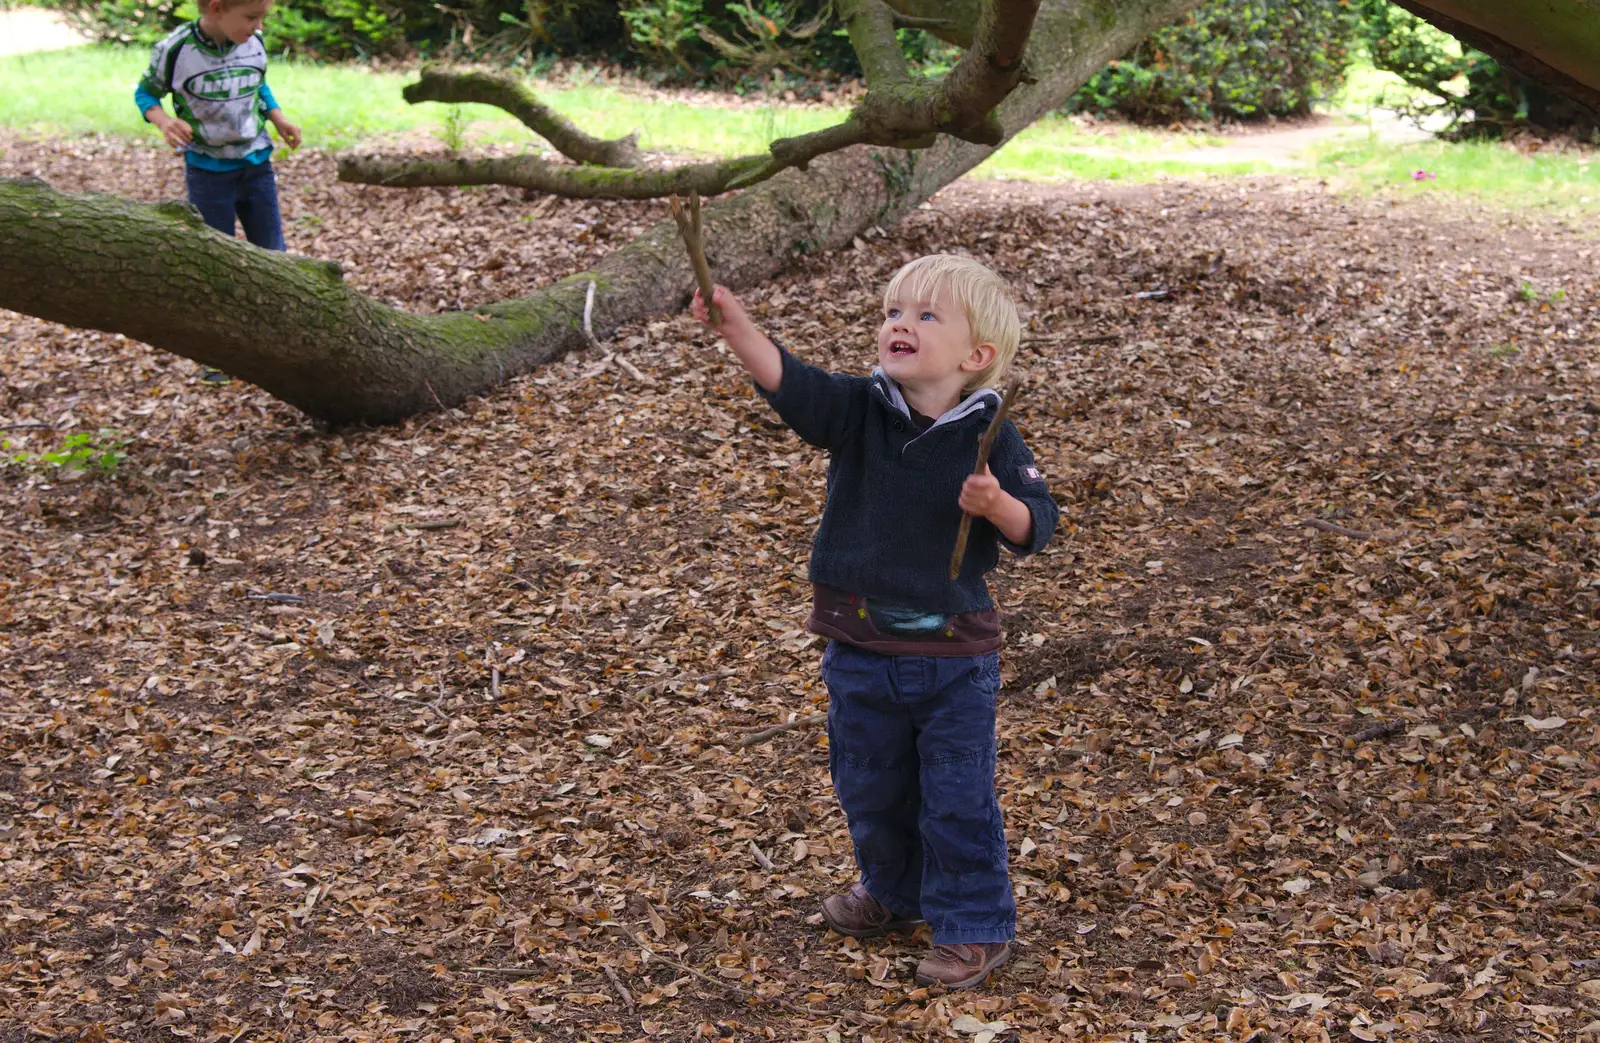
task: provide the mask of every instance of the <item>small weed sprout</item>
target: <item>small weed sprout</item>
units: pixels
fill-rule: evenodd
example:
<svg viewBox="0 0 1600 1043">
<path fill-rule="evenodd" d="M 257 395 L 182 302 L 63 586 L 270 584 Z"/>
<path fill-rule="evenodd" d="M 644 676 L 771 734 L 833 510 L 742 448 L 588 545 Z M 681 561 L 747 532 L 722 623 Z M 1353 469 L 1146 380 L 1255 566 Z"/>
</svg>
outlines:
<svg viewBox="0 0 1600 1043">
<path fill-rule="evenodd" d="M 465 135 L 468 121 L 461 105 L 450 105 L 441 123 L 441 137 L 448 151 L 453 155 L 461 151 L 465 143 Z"/>
<path fill-rule="evenodd" d="M 40 453 L 19 452 L 11 454 L 12 443 L 8 441 L 0 442 L 0 449 L 6 452 L 5 461 L 11 465 L 42 472 L 51 471 L 67 476 L 87 475 L 108 478 L 113 476 L 126 454 L 124 450 L 130 440 L 112 429 L 102 429 L 94 433 L 80 432 L 65 437 L 59 449 Z"/>
</svg>

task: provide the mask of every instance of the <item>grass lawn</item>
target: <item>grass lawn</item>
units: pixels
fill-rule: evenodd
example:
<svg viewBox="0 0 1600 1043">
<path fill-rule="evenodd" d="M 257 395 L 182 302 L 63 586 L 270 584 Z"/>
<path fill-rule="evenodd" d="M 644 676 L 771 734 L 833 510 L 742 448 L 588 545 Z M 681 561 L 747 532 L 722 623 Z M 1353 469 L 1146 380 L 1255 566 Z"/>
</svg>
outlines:
<svg viewBox="0 0 1600 1043">
<path fill-rule="evenodd" d="M 423 133 L 445 140 L 450 110 L 460 109 L 459 128 L 468 142 L 521 143 L 537 140 L 513 118 L 490 106 L 407 105 L 400 89 L 415 76 L 351 66 L 279 61 L 269 67 L 268 80 L 288 116 L 302 127 L 308 146 L 337 148 L 382 135 Z M 158 137 L 138 116 L 132 98 L 134 86 L 149 60 L 147 50 L 97 45 L 0 59 L 0 125 L 37 132 L 61 134 L 102 133 Z M 709 118 L 705 107 L 636 97 L 610 86 L 579 86 L 542 92 L 542 99 L 595 135 L 616 137 L 638 129 L 643 148 L 721 155 L 763 150 L 772 137 L 805 132 L 837 121 L 845 111 L 811 107 L 781 106 L 719 109 Z M 73 84 L 72 91 L 38 89 L 40 84 Z"/>
<path fill-rule="evenodd" d="M 1031 126 L 975 172 L 975 176 L 1052 181 L 1082 179 L 1149 181 L 1172 177 L 1266 174 L 1314 176 L 1362 191 L 1422 193 L 1468 198 L 1485 205 L 1580 214 L 1600 213 L 1600 152 L 1574 149 L 1528 154 L 1495 143 L 1393 142 L 1364 133 L 1356 121 L 1399 85 L 1398 79 L 1359 63 L 1328 108 L 1348 124 L 1346 133 L 1272 160 L 1225 147 L 1240 141 L 1215 134 L 1142 129 L 1112 123 L 1088 125 L 1063 117 L 1046 118 Z M 443 142 L 456 134 L 464 143 L 534 143 L 538 140 L 506 114 L 489 106 L 406 105 L 400 92 L 409 74 L 296 62 L 277 62 L 268 73 L 275 93 L 312 147 L 338 148 L 384 136 L 430 136 Z M 710 156 L 758 152 L 774 137 L 810 131 L 842 118 L 843 108 L 786 105 L 719 107 L 638 96 L 610 85 L 580 85 L 542 91 L 543 99 L 595 135 L 616 136 L 637 130 L 644 149 Z M 0 126 L 51 134 L 103 133 L 158 138 L 133 109 L 132 90 L 148 59 L 146 50 L 97 45 L 0 59 Z M 1432 179 L 1414 180 L 1415 171 L 1430 171 Z"/>
</svg>

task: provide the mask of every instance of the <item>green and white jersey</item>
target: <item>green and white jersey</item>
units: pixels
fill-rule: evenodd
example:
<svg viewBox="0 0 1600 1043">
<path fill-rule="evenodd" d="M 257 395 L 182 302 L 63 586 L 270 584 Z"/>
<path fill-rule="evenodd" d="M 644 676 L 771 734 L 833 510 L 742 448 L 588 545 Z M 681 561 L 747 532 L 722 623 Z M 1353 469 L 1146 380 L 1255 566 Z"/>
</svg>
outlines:
<svg viewBox="0 0 1600 1043">
<path fill-rule="evenodd" d="M 239 159 L 272 145 L 266 129 L 264 98 L 267 52 L 259 32 L 237 46 L 224 41 L 221 49 L 200 32 L 196 21 L 177 28 L 154 47 L 151 64 L 138 84 L 138 92 L 159 99 L 171 92 L 177 117 L 190 125 L 194 133 L 188 150 L 217 159 Z"/>
</svg>

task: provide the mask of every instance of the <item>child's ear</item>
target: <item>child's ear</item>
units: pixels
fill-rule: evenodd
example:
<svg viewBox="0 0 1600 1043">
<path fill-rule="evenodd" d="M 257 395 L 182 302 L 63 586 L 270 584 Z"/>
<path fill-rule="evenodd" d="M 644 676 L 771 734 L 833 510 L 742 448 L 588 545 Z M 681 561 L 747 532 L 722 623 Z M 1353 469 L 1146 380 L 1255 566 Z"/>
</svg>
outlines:
<svg viewBox="0 0 1600 1043">
<path fill-rule="evenodd" d="M 993 344 L 985 342 L 974 345 L 969 355 L 961 364 L 961 369 L 970 372 L 980 372 L 992 364 L 997 356 L 997 350 Z"/>
</svg>

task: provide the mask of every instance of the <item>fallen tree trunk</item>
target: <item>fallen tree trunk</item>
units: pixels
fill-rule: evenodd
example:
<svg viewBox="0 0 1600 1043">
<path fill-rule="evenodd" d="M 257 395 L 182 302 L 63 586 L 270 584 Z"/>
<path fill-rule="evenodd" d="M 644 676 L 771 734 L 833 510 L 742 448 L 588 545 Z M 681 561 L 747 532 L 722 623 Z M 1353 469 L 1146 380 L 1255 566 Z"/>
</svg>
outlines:
<svg viewBox="0 0 1600 1043">
<path fill-rule="evenodd" d="M 347 287 L 334 264 L 259 250 L 208 229 L 182 204 L 147 205 L 110 197 L 60 194 L 39 181 L 0 181 L 0 307 L 75 326 L 118 332 L 246 379 L 314 417 L 332 422 L 389 422 L 461 401 L 585 344 L 580 320 L 588 281 L 597 283 L 594 323 L 599 332 L 683 306 L 694 277 L 671 220 L 663 221 L 586 273 L 576 273 L 537 293 L 464 312 L 422 316 L 398 310 Z M 817 157 L 805 172 L 792 168 L 754 188 L 706 206 L 704 217 L 716 278 L 738 288 L 769 278 L 796 254 L 838 248 L 872 225 L 887 226 L 990 155 L 994 148 L 941 136 L 931 148 L 914 151 L 862 145 Z M 1027 57 L 1036 82 L 1013 91 L 994 112 L 1006 140 L 1054 107 L 1106 62 L 1194 4 L 1195 0 L 1063 0 L 1042 6 Z M 949 25 L 960 25 L 960 13 L 952 3 L 948 17 Z M 195 299 L 216 302 L 210 310 L 192 308 Z"/>
</svg>

